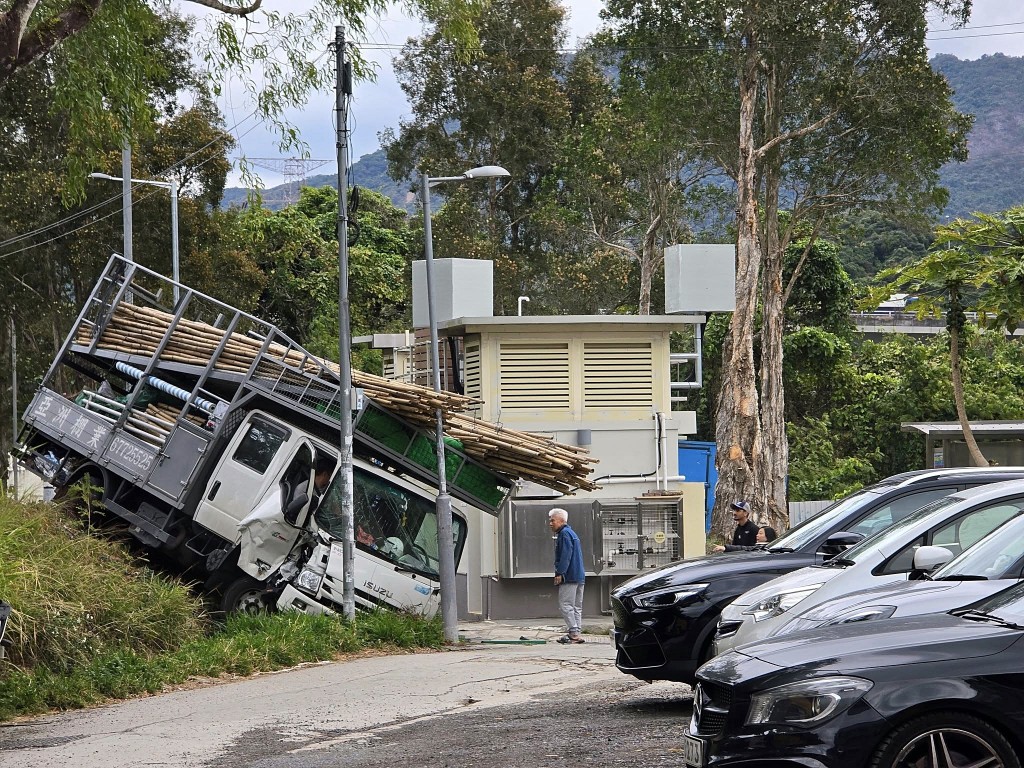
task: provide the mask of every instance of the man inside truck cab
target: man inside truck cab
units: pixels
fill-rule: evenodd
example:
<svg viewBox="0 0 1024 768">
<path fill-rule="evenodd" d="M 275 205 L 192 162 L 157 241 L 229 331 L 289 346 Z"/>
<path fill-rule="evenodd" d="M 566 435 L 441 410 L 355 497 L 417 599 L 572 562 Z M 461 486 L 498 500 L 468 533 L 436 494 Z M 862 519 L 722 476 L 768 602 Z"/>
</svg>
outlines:
<svg viewBox="0 0 1024 768">
<path fill-rule="evenodd" d="M 321 501 L 328 488 L 334 468 L 336 463 L 333 458 L 322 454 L 317 456 L 314 466 L 315 473 L 313 491 L 311 495 L 311 501 L 310 510 L 314 511 L 318 508 Z"/>
</svg>

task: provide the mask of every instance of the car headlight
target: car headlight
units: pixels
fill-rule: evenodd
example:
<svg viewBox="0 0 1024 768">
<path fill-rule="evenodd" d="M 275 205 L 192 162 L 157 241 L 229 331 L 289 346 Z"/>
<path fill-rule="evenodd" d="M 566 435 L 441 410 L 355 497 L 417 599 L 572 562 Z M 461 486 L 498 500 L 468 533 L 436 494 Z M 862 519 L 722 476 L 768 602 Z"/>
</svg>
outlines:
<svg viewBox="0 0 1024 768">
<path fill-rule="evenodd" d="M 295 581 L 295 585 L 303 590 L 314 594 L 318 591 L 322 581 L 323 574 L 317 571 L 305 567 L 299 574 Z"/>
<path fill-rule="evenodd" d="M 757 603 L 744 610 L 743 614 L 752 616 L 756 622 L 775 617 L 787 612 L 794 606 L 818 589 L 822 584 L 820 583 L 785 592 L 781 592 Z"/>
<path fill-rule="evenodd" d="M 857 677 L 835 676 L 791 683 L 758 693 L 752 697 L 746 720 L 747 725 L 768 724 L 779 724 L 803 726 L 821 722 L 840 713 L 861 698 L 874 685 L 871 681 Z"/>
<path fill-rule="evenodd" d="M 657 608 L 670 607 L 696 595 L 708 587 L 707 583 L 689 584 L 659 589 L 637 594 L 633 598 L 636 606 L 646 608 Z"/>
</svg>

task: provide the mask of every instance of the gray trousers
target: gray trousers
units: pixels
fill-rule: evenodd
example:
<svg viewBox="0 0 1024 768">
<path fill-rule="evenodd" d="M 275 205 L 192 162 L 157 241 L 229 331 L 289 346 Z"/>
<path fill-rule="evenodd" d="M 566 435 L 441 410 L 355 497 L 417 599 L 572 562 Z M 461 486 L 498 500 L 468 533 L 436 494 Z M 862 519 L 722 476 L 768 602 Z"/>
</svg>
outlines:
<svg viewBox="0 0 1024 768">
<path fill-rule="evenodd" d="M 566 624 L 568 635 L 573 636 L 580 634 L 582 626 L 582 617 L 584 586 L 584 582 L 574 583 L 563 583 L 558 586 L 558 595 L 559 609 Z"/>
</svg>

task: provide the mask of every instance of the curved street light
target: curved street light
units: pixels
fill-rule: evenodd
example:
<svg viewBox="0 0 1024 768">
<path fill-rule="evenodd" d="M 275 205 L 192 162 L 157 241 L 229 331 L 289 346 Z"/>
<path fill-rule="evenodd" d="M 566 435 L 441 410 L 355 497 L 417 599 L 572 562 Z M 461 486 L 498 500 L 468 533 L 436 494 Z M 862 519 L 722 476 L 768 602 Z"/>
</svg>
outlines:
<svg viewBox="0 0 1024 768">
<path fill-rule="evenodd" d="M 436 420 L 435 433 L 437 461 L 438 493 L 436 500 L 440 592 L 441 610 L 445 641 L 451 643 L 458 642 L 458 620 L 456 594 L 456 578 L 451 500 L 447 490 L 444 438 L 443 409 L 439 408 L 435 411 Z M 424 219 L 424 248 L 433 381 L 434 392 L 441 392 L 438 343 L 438 334 L 433 281 L 433 261 L 430 190 L 434 186 L 444 183 L 456 183 L 471 180 L 495 178 L 508 178 L 511 174 L 500 166 L 487 165 L 469 169 L 459 176 L 431 177 L 424 172 L 421 177 L 421 191 Z"/>
</svg>

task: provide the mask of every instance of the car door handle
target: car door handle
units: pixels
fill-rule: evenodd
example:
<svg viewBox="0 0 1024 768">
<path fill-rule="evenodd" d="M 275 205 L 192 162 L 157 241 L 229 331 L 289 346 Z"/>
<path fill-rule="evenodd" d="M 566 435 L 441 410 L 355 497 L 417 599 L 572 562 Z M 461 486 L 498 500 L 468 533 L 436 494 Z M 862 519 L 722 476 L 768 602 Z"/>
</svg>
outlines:
<svg viewBox="0 0 1024 768">
<path fill-rule="evenodd" d="M 217 494 L 221 486 L 221 481 L 215 482 L 210 491 L 207 498 L 209 500 L 213 500 Z"/>
</svg>

